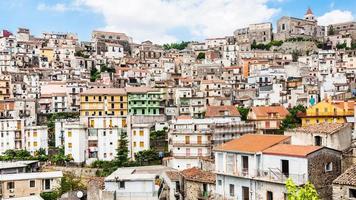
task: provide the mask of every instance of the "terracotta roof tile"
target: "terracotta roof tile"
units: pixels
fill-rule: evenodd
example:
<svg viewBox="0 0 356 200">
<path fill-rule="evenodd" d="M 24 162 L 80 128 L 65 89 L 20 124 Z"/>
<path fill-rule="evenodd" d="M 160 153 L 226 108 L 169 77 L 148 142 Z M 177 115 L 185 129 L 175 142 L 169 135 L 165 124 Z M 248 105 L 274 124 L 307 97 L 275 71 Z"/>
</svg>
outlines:
<svg viewBox="0 0 356 200">
<path fill-rule="evenodd" d="M 356 165 L 353 165 L 353 166 L 346 170 L 346 171 L 333 181 L 333 184 L 347 185 L 352 186 L 356 186 Z"/>
<path fill-rule="evenodd" d="M 287 109 L 285 107 L 281 106 L 259 106 L 257 107 L 251 107 L 251 111 L 255 113 L 257 117 L 268 117 L 268 114 L 271 113 L 279 113 L 280 117 L 286 117 L 289 113 Z"/>
<path fill-rule="evenodd" d="M 270 135 L 250 134 L 246 134 L 237 139 L 228 142 L 216 147 L 215 150 L 218 151 L 231 151 L 240 152 L 253 153 L 262 152 L 262 151 L 275 145 L 281 143 L 288 143 L 290 142 L 290 138 L 289 136 L 279 135 Z"/>
<path fill-rule="evenodd" d="M 332 134 L 335 133 L 339 130 L 349 125 L 347 123 L 343 124 L 335 123 L 321 123 L 319 124 L 309 125 L 301 127 L 294 129 L 292 129 L 296 131 L 297 132 L 314 133 Z"/>
<path fill-rule="evenodd" d="M 85 91 L 80 95 L 103 95 L 107 94 L 108 95 L 112 94 L 116 95 L 117 94 L 121 95 L 125 95 L 126 93 L 125 89 L 121 88 L 93 88 L 95 89 L 90 89 Z"/>
<path fill-rule="evenodd" d="M 277 144 L 263 151 L 264 154 L 277 155 L 289 156 L 298 157 L 305 157 L 311 153 L 316 151 L 322 148 L 323 147 L 317 146 L 307 146 L 299 145 L 281 144 Z"/>
<path fill-rule="evenodd" d="M 179 180 L 180 175 L 178 171 L 167 171 L 166 173 L 170 180 L 174 181 Z"/>
<path fill-rule="evenodd" d="M 235 106 L 208 106 L 207 109 L 205 116 L 208 117 L 225 117 L 223 116 L 237 117 L 241 116 L 239 112 Z"/>
<path fill-rule="evenodd" d="M 216 178 L 215 174 L 211 172 L 204 171 L 198 168 L 194 167 L 192 168 L 186 169 L 182 171 L 181 172 L 182 176 L 186 179 L 192 181 L 207 183 L 215 184 Z"/>
</svg>

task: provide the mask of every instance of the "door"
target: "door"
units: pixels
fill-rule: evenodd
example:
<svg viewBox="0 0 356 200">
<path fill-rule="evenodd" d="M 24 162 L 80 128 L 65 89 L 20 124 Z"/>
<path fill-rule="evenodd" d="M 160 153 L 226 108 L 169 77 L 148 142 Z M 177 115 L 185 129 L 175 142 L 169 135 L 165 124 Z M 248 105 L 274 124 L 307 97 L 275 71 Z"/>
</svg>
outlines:
<svg viewBox="0 0 356 200">
<path fill-rule="evenodd" d="M 249 187 L 242 187 L 242 199 L 245 200 L 249 200 Z"/>
<path fill-rule="evenodd" d="M 186 156 L 190 156 L 190 148 L 187 148 L 186 151 Z"/>
<path fill-rule="evenodd" d="M 197 144 L 202 144 L 202 136 L 197 136 Z"/>
<path fill-rule="evenodd" d="M 190 136 L 185 136 L 185 144 L 190 144 Z"/>
<path fill-rule="evenodd" d="M 286 176 L 288 177 L 289 175 L 289 161 L 287 160 L 281 160 L 282 168 L 282 173 Z"/>
<path fill-rule="evenodd" d="M 248 156 L 242 156 L 242 165 L 243 175 L 248 175 L 249 167 Z"/>
</svg>

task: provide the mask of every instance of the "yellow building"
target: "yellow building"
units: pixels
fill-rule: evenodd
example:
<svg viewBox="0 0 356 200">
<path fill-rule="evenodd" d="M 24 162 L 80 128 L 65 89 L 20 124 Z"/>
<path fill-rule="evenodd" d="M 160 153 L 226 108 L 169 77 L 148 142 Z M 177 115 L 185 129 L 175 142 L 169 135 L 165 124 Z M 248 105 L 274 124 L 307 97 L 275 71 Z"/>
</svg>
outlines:
<svg viewBox="0 0 356 200">
<path fill-rule="evenodd" d="M 330 102 L 326 100 L 321 102 L 320 102 L 313 106 L 308 108 L 303 116 L 301 116 L 302 120 L 302 126 L 311 125 L 322 123 L 346 123 L 347 121 L 347 117 L 353 117 L 354 113 L 354 109 L 355 101 L 336 101 Z"/>
<path fill-rule="evenodd" d="M 42 48 L 41 51 L 41 57 L 43 57 L 47 58 L 47 60 L 48 62 L 52 62 L 54 58 L 54 52 L 53 48 Z"/>
<path fill-rule="evenodd" d="M 91 89 L 81 93 L 80 102 L 80 115 L 83 116 L 126 116 L 128 108 L 127 98 L 127 94 L 124 88 L 97 88 L 95 89 Z"/>
</svg>

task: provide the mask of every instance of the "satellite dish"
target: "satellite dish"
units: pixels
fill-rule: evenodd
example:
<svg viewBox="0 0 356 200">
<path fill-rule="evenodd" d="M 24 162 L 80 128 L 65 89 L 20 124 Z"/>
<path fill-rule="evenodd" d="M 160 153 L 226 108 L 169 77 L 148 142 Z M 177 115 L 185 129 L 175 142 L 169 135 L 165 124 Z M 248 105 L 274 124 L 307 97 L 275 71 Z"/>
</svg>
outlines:
<svg viewBox="0 0 356 200">
<path fill-rule="evenodd" d="M 82 191 L 78 191 L 76 195 L 78 198 L 82 198 L 84 195 Z"/>
</svg>

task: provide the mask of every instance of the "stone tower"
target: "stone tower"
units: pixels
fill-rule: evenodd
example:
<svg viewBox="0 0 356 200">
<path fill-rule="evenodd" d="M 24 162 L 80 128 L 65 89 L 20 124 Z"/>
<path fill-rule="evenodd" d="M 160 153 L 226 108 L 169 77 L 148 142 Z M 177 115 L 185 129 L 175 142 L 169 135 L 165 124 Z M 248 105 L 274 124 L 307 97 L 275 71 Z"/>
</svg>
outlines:
<svg viewBox="0 0 356 200">
<path fill-rule="evenodd" d="M 304 19 L 308 21 L 311 21 L 316 22 L 317 21 L 311 9 L 309 7 L 308 9 L 305 15 L 304 14 Z"/>
</svg>

